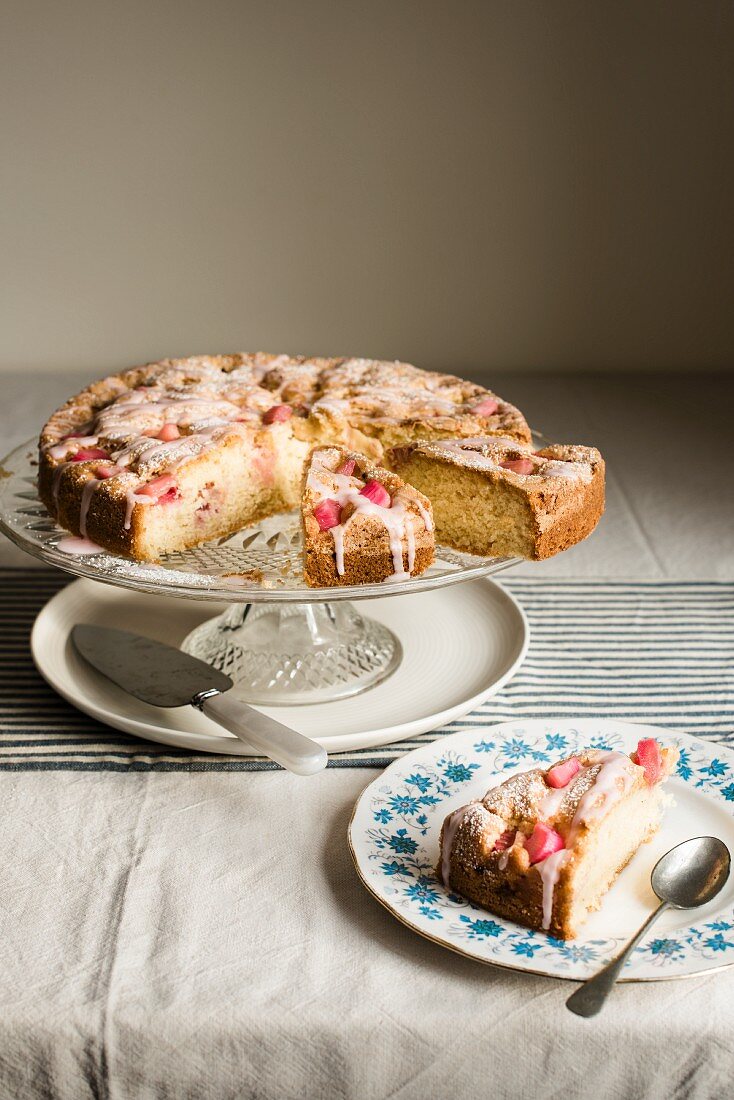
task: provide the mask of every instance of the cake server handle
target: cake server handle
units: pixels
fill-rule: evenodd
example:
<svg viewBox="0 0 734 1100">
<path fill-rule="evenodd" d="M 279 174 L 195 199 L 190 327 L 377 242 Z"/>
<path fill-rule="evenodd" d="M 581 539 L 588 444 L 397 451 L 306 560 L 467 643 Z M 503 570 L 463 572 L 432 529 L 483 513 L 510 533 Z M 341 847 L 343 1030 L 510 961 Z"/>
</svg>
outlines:
<svg viewBox="0 0 734 1100">
<path fill-rule="evenodd" d="M 293 729 L 271 718 L 233 696 L 213 690 L 199 693 L 192 699 L 192 704 L 202 711 L 205 715 L 234 734 L 241 740 L 290 771 L 300 775 L 312 775 L 325 768 L 328 760 L 327 753 L 322 746 Z"/>
<path fill-rule="evenodd" d="M 590 1018 L 599 1012 L 631 953 L 653 924 L 664 911 L 671 906 L 667 900 L 662 902 L 650 915 L 635 935 L 627 944 L 621 953 L 596 974 L 576 989 L 566 1002 L 567 1008 L 577 1015 Z"/>
</svg>

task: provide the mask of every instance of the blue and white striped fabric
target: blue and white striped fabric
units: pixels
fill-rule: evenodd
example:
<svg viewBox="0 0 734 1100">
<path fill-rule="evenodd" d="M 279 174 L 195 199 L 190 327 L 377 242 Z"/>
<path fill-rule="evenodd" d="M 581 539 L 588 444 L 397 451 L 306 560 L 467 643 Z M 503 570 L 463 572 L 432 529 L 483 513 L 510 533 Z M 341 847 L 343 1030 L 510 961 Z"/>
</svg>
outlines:
<svg viewBox="0 0 734 1100">
<path fill-rule="evenodd" d="M 514 578 L 503 582 L 524 607 L 530 624 L 531 640 L 527 659 L 513 680 L 498 694 L 459 721 L 415 739 L 380 748 L 333 756 L 329 765 L 337 767 L 380 767 L 420 743 L 463 728 L 526 718 L 611 718 L 655 724 L 734 745 L 734 584 L 721 582 L 604 582 Z M 66 575 L 39 569 L 0 570 L 2 632 L 0 636 L 0 770 L 261 770 L 275 766 L 265 761 L 191 753 L 143 742 L 105 726 L 75 710 L 52 691 L 34 669 L 29 650 L 29 636 L 34 617 L 46 601 L 68 581 Z"/>
</svg>

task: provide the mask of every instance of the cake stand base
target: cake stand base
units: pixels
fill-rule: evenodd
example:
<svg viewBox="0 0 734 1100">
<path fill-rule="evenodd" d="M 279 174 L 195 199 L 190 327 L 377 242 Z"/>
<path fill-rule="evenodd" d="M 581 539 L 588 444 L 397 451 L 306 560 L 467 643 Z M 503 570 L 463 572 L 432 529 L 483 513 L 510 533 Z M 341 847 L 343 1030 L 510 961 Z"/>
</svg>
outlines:
<svg viewBox="0 0 734 1100">
<path fill-rule="evenodd" d="M 236 694 L 248 702 L 277 706 L 319 703 L 358 694 L 383 681 L 398 668 L 402 659 L 402 649 L 398 638 L 382 624 L 359 613 L 349 601 L 334 602 L 278 604 L 234 604 L 223 613 L 194 629 L 181 644 L 184 651 L 212 665 L 232 678 Z"/>
</svg>

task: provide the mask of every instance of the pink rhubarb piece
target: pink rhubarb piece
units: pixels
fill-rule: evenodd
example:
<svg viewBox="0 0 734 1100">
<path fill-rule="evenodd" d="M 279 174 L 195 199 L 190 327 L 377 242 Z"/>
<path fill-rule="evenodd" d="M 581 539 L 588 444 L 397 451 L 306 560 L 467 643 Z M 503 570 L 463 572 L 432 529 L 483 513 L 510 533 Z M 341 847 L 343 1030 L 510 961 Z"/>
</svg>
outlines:
<svg viewBox="0 0 734 1100">
<path fill-rule="evenodd" d="M 511 847 L 514 841 L 516 835 L 516 831 L 512 829 L 504 831 L 497 839 L 494 846 L 494 851 L 504 851 Z"/>
<path fill-rule="evenodd" d="M 99 479 L 107 479 L 116 475 L 121 472 L 120 467 L 112 465 L 100 465 L 95 468 L 94 472 L 94 476 Z"/>
<path fill-rule="evenodd" d="M 70 461 L 79 462 L 94 460 L 104 460 L 110 458 L 109 454 L 105 451 L 99 448 L 82 448 L 71 456 Z"/>
<path fill-rule="evenodd" d="M 159 503 L 167 503 L 173 501 L 178 495 L 177 483 L 171 474 L 165 474 L 152 480 L 135 491 L 137 495 L 149 496 L 155 499 Z"/>
<path fill-rule="evenodd" d="M 551 768 L 547 772 L 545 778 L 548 785 L 556 789 L 565 787 L 580 769 L 580 762 L 575 758 L 572 758 Z"/>
<path fill-rule="evenodd" d="M 177 425 L 171 422 L 165 422 L 157 434 L 157 438 L 165 442 L 170 442 L 180 437 L 180 432 Z"/>
<path fill-rule="evenodd" d="M 647 738 L 639 741 L 636 753 L 632 753 L 632 760 L 645 769 L 645 779 L 649 786 L 653 786 L 660 778 L 663 770 L 662 755 L 660 746 L 654 738 Z"/>
<path fill-rule="evenodd" d="M 284 422 L 290 419 L 293 414 L 293 408 L 289 405 L 275 405 L 266 411 L 263 415 L 263 423 L 268 424 Z"/>
<path fill-rule="evenodd" d="M 526 458 L 518 458 L 504 461 L 500 463 L 501 467 L 519 474 L 527 475 L 533 473 L 534 466 L 531 460 Z"/>
<path fill-rule="evenodd" d="M 390 495 L 383 485 L 375 479 L 370 479 L 360 491 L 360 495 L 364 496 L 373 503 L 379 506 L 389 508 L 392 502 Z"/>
<path fill-rule="evenodd" d="M 485 398 L 472 408 L 472 412 L 479 416 L 488 417 L 494 415 L 497 411 L 499 407 L 498 401 L 492 398 Z"/>
<path fill-rule="evenodd" d="M 529 856 L 531 865 L 542 861 L 555 852 L 565 847 L 564 841 L 561 835 L 546 823 L 538 822 L 535 827 L 525 846 Z"/>
<path fill-rule="evenodd" d="M 313 508 L 313 514 L 319 525 L 319 528 L 323 531 L 328 530 L 340 524 L 341 508 L 340 504 L 335 499 L 325 499 Z"/>
<path fill-rule="evenodd" d="M 356 467 L 356 463 L 354 459 L 346 459 L 338 466 L 335 472 L 342 475 L 349 476 L 353 475 Z"/>
</svg>

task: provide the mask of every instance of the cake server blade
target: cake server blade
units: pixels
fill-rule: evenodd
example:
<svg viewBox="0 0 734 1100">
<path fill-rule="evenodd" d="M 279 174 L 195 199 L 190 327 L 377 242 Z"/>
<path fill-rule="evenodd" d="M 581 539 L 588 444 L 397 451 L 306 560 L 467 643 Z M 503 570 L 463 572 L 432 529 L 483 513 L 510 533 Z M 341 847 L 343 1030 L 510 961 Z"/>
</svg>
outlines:
<svg viewBox="0 0 734 1100">
<path fill-rule="evenodd" d="M 146 637 L 102 626 L 78 623 L 71 632 L 72 641 L 80 656 L 106 677 L 130 694 L 149 704 L 160 707 L 176 707 L 191 704 L 258 751 L 297 774 L 313 774 L 326 766 L 327 754 L 319 744 L 232 696 L 224 696 L 234 683 L 226 674 L 176 648 Z"/>
<path fill-rule="evenodd" d="M 149 638 L 118 630 L 94 625 L 80 624 L 72 629 L 72 638 L 76 649 L 84 659 L 125 691 L 150 704 L 161 707 L 176 707 L 191 703 L 193 697 L 199 693 L 213 689 L 225 693 L 233 684 L 230 677 L 180 650 Z"/>
</svg>

